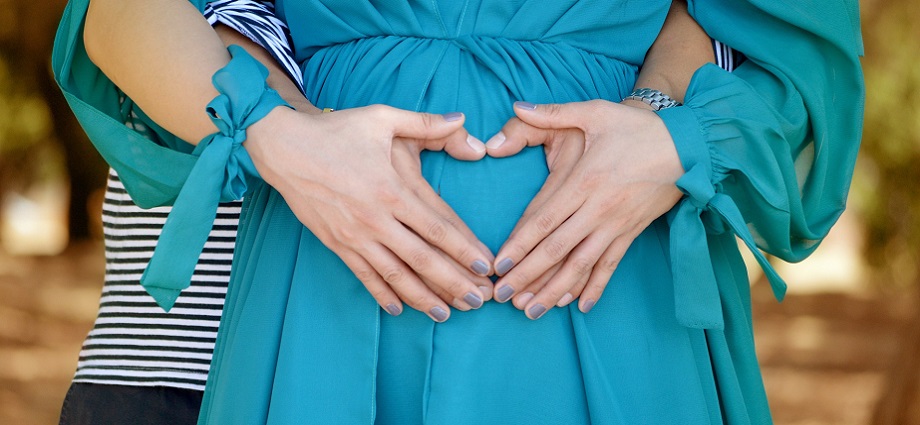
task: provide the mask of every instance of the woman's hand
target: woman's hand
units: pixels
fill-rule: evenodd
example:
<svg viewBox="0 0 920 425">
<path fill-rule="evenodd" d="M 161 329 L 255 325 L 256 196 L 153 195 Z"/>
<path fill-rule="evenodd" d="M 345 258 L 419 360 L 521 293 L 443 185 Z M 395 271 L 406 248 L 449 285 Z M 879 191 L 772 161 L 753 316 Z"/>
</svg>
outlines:
<svg viewBox="0 0 920 425">
<path fill-rule="evenodd" d="M 395 315 L 402 311 L 402 301 L 441 322 L 450 317 L 449 303 L 462 310 L 480 307 L 491 295 L 491 253 L 440 198 L 421 176 L 418 155 L 422 149 L 445 150 L 457 159 L 476 160 L 485 156 L 485 147 L 463 129 L 464 116 L 458 113 L 442 115 L 416 113 L 378 105 L 326 114 L 306 114 L 279 107 L 251 127 L 246 146 L 261 176 L 283 196 L 299 220 L 344 261 L 386 311 Z"/>
<path fill-rule="evenodd" d="M 537 105 L 519 101 L 515 105 L 516 119 L 510 120 L 499 134 L 487 143 L 489 155 L 500 157 L 514 154 L 525 146 L 545 145 L 550 174 L 542 189 L 531 203 L 496 257 L 495 271 L 502 276 L 495 286 L 495 298 L 502 303 L 515 296 L 514 303 L 533 319 L 538 318 L 554 305 L 564 305 L 579 297 L 580 310 L 587 313 L 599 299 L 619 262 L 634 239 L 653 221 L 673 207 L 682 195 L 674 184 L 684 171 L 669 133 L 657 115 L 647 110 L 599 100 L 585 102 Z"/>
</svg>

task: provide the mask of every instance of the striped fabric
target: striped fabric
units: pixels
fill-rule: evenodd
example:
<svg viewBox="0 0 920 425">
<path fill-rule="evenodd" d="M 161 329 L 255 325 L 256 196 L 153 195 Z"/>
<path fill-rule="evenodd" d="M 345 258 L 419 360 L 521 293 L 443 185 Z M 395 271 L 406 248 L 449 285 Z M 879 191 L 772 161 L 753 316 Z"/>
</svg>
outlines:
<svg viewBox="0 0 920 425">
<path fill-rule="evenodd" d="M 740 65 L 746 58 L 743 54 L 716 40 L 712 40 L 715 56 L 715 63 L 722 68 L 730 72 L 734 71 L 736 67 Z"/>
<path fill-rule="evenodd" d="M 114 171 L 110 171 L 103 209 L 106 267 L 106 273 L 98 317 L 83 346 L 73 382 L 141 386 L 164 386 L 200 390 L 204 389 L 228 282 L 241 205 L 239 201 L 220 205 L 215 223 L 196 268 L 190 287 L 183 291 L 174 308 L 168 314 L 159 308 L 141 286 L 139 280 L 151 257 L 158 238 L 169 212 L 170 208 L 141 209 L 134 204 Z M 217 0 L 204 12 L 210 23 L 222 22 L 239 31 L 280 57 L 291 57 L 287 46 L 282 23 L 272 16 L 265 17 L 270 8 L 252 1 L 238 0 Z M 717 65 L 732 71 L 743 58 L 739 53 L 714 40 Z M 126 125 L 140 132 L 148 131 L 133 113 L 126 117 Z M 299 67 L 292 61 L 284 66 L 299 85 L 302 80 Z"/>
<path fill-rule="evenodd" d="M 103 207 L 106 265 L 106 273 L 98 317 L 94 327 L 85 340 L 74 381 L 128 385 L 167 386 L 203 390 L 227 288 L 241 202 L 221 204 L 214 227 L 205 246 L 188 289 L 183 292 L 173 309 L 168 314 L 159 308 L 140 285 L 139 280 L 151 257 L 158 237 L 169 212 L 169 208 L 141 209 L 134 204 L 115 173 L 111 170 Z"/>
<path fill-rule="evenodd" d="M 224 24 L 250 39 L 269 52 L 272 56 L 284 69 L 288 75 L 295 83 L 302 93 L 304 92 L 302 71 L 294 59 L 291 48 L 291 44 L 286 25 L 274 15 L 274 3 L 265 1 L 261 2 L 250 0 L 216 0 L 206 5 L 203 15 L 212 26 L 218 23 Z"/>
</svg>

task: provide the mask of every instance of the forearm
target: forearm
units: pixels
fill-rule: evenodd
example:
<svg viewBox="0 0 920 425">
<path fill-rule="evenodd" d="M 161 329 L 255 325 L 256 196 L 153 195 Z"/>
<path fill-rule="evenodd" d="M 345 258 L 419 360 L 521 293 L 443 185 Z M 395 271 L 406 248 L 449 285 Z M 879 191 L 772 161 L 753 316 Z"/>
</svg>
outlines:
<svg viewBox="0 0 920 425">
<path fill-rule="evenodd" d="M 183 0 L 150 0 L 142 2 L 125 2 L 117 0 L 93 0 L 87 15 L 84 37 L 87 51 L 94 63 L 157 123 L 182 139 L 194 144 L 217 130 L 205 112 L 206 105 L 218 94 L 211 82 L 212 75 L 229 62 L 230 57 L 226 49 L 225 44 L 240 44 L 268 67 L 271 73 L 269 81 L 287 101 L 299 109 L 310 107 L 266 52 L 244 37 L 227 28 L 214 30 L 195 7 Z"/>
<path fill-rule="evenodd" d="M 648 87 L 661 91 L 679 102 L 683 102 L 687 87 L 694 72 L 705 64 L 714 62 L 714 55 L 711 39 L 689 14 L 685 1 L 675 0 L 672 4 L 661 32 L 649 50 L 636 81 L 635 88 Z M 645 105 L 641 102 L 630 100 L 623 103 Z"/>
</svg>

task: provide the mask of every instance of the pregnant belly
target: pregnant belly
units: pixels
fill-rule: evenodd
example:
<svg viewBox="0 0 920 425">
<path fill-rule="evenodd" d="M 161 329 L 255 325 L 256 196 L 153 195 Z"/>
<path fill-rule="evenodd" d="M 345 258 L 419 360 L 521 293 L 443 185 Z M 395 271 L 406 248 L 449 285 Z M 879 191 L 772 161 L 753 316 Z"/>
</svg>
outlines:
<svg viewBox="0 0 920 425">
<path fill-rule="evenodd" d="M 488 157 L 472 162 L 456 160 L 441 152 L 424 152 L 422 160 L 423 174 L 432 186 L 470 228 L 482 242 L 494 252 L 498 250 L 546 179 L 548 173 L 542 147 L 526 148 L 518 155 L 500 159 Z"/>
<path fill-rule="evenodd" d="M 388 36 L 365 38 L 321 49 L 304 64 L 305 85 L 309 99 L 318 106 L 342 109 L 381 103 L 404 109 L 436 113 L 463 112 L 466 116 L 465 127 L 473 136 L 486 140 L 498 131 L 513 115 L 513 101 L 524 100 L 536 103 L 559 103 L 597 99 L 620 100 L 634 83 L 636 68 L 618 60 L 590 53 L 567 45 L 469 36 L 451 40 Z M 432 186 L 484 243 L 494 251 L 499 248 L 542 185 L 548 174 L 542 147 L 532 147 L 508 158 L 498 159 L 489 157 L 473 162 L 457 161 L 441 152 L 425 152 L 422 159 L 423 173 Z"/>
</svg>

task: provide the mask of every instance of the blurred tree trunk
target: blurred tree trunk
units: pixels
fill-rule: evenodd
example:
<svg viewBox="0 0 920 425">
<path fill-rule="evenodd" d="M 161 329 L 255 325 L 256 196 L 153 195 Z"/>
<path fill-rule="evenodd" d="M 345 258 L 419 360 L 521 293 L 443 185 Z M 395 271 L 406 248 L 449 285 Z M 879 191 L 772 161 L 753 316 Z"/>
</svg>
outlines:
<svg viewBox="0 0 920 425">
<path fill-rule="evenodd" d="M 875 270 L 877 281 L 913 287 L 915 316 L 903 330 L 897 355 L 891 361 L 884 385 L 872 419 L 874 425 L 920 424 L 920 287 L 920 267 L 920 200 L 920 169 L 916 165 L 920 159 L 920 124 L 917 113 L 920 102 L 920 69 L 915 62 L 920 55 L 920 30 L 916 18 L 920 12 L 920 3 L 914 0 L 878 1 L 862 1 L 863 33 L 867 55 L 863 63 L 867 85 L 866 110 L 863 143 L 860 154 L 864 172 L 859 175 L 863 180 L 854 184 L 862 187 L 863 216 L 867 239 L 865 250 L 866 259 Z"/>
<path fill-rule="evenodd" d="M 89 142 L 55 82 L 51 71 L 50 58 L 55 31 L 67 0 L 35 0 L 27 2 L 18 0 L 0 0 L 0 8 L 6 13 L 12 13 L 13 19 L 5 21 L 12 24 L 15 28 L 6 28 L 3 33 L 2 48 L 19 56 L 25 72 L 34 76 L 36 89 L 42 94 L 52 114 L 54 138 L 59 141 L 64 151 L 70 186 L 69 227 L 71 241 L 89 238 L 92 228 L 90 223 L 99 217 L 90 217 L 88 202 L 92 192 L 104 186 L 106 168 L 105 164 Z"/>
<path fill-rule="evenodd" d="M 99 218 L 90 216 L 89 200 L 94 191 L 102 187 L 105 182 L 105 165 L 101 158 L 89 141 L 59 89 L 50 72 L 50 63 L 40 57 L 32 62 L 38 77 L 38 86 L 52 113 L 56 138 L 60 141 L 65 153 L 65 161 L 69 176 L 70 201 L 68 214 L 69 220 L 68 226 L 71 241 L 90 238 L 92 229 L 90 223 Z"/>
<path fill-rule="evenodd" d="M 897 356 L 891 364 L 886 379 L 886 384 L 878 401 L 872 422 L 873 425 L 889 425 L 920 424 L 920 308 L 917 307 L 914 318 L 904 331 L 900 350 Z M 920 290 L 916 290 L 916 301 L 920 306 Z"/>
</svg>

